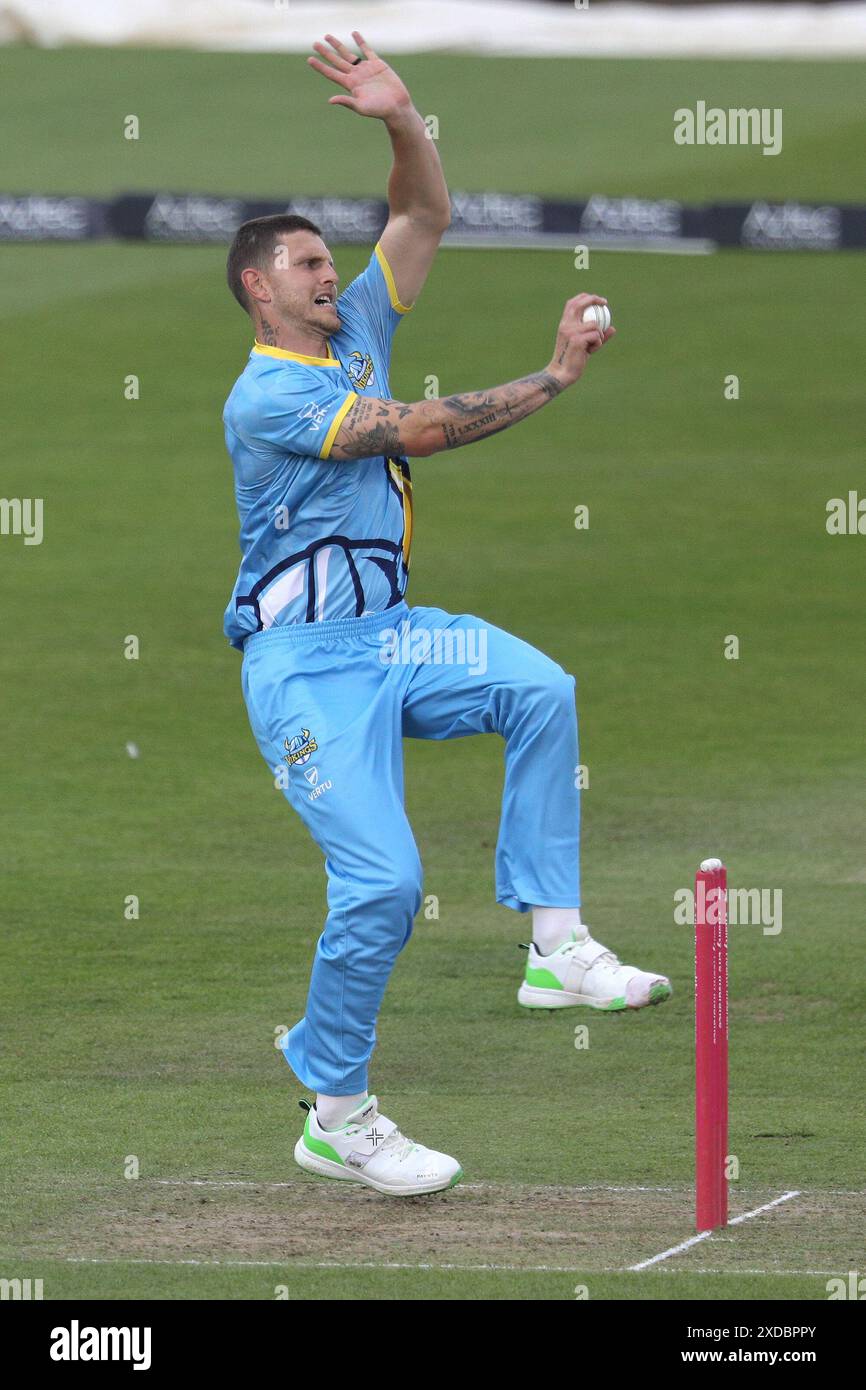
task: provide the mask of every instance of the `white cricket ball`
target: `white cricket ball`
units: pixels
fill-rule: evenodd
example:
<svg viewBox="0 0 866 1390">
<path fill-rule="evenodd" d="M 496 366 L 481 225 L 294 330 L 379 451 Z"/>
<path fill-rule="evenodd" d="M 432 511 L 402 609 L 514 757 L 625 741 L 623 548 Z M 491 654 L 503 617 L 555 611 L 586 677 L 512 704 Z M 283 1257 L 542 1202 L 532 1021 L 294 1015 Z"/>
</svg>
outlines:
<svg viewBox="0 0 866 1390">
<path fill-rule="evenodd" d="M 611 325 L 611 315 L 608 305 L 590 305 L 584 312 L 582 319 L 583 323 L 594 324 L 603 335 Z"/>
</svg>

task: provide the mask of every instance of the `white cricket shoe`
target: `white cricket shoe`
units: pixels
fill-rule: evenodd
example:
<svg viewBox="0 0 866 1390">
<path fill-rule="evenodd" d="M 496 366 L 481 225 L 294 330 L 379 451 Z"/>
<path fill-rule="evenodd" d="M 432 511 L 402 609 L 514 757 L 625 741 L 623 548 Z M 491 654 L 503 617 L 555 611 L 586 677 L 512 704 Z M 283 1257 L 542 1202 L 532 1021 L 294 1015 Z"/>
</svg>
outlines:
<svg viewBox="0 0 866 1390">
<path fill-rule="evenodd" d="M 309 1107 L 304 1132 L 294 1148 L 295 1161 L 304 1169 L 320 1176 L 365 1184 L 386 1195 L 409 1196 L 434 1192 L 454 1186 L 464 1174 L 456 1159 L 413 1142 L 402 1134 L 394 1122 L 379 1114 L 377 1097 L 369 1096 L 353 1111 L 343 1127 L 334 1131 L 324 1129 L 319 1125 L 315 1109 Z"/>
<path fill-rule="evenodd" d="M 523 1007 L 549 1009 L 581 1005 L 608 1011 L 616 1011 L 661 1003 L 672 995 L 669 979 L 621 963 L 617 956 L 587 934 L 579 938 L 574 931 L 571 938 L 546 957 L 540 954 L 533 943 L 529 944 L 525 978 L 518 992 L 518 1001 Z"/>
</svg>

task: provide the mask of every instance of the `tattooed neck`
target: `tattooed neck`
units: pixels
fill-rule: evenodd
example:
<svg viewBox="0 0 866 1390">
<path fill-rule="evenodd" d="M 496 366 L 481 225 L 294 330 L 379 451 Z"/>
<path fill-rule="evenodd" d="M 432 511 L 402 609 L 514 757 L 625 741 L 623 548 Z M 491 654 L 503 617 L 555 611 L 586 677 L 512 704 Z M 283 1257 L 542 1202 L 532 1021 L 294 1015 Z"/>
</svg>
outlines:
<svg viewBox="0 0 866 1390">
<path fill-rule="evenodd" d="M 290 348 L 286 345 L 285 337 L 280 341 L 281 326 L 261 317 L 256 328 L 256 340 L 263 345 L 275 348 L 279 347 L 314 357 L 326 358 L 331 356 L 329 348 L 329 339 L 325 336 L 321 336 L 317 343 L 303 342 L 301 346 L 297 346 L 297 338 Z"/>
</svg>

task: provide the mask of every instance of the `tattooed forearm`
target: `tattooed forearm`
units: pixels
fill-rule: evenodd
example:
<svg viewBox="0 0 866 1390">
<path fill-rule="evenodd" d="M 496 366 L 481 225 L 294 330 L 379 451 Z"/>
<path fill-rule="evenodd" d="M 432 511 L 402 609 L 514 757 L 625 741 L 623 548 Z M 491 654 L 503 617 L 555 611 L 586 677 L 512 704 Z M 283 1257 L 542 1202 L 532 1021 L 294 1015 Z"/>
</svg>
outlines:
<svg viewBox="0 0 866 1390">
<path fill-rule="evenodd" d="M 344 460 L 385 455 L 427 456 L 442 450 L 457 448 L 500 432 L 538 410 L 562 391 L 565 384 L 547 369 L 495 388 L 409 404 L 359 397 L 346 414 L 331 451 L 331 458 Z"/>
<path fill-rule="evenodd" d="M 488 407 L 494 404 L 492 396 L 486 392 L 476 392 L 444 398 L 442 402 L 443 407 L 456 414 L 471 415 L 480 407 Z"/>
<path fill-rule="evenodd" d="M 552 399 L 559 394 L 565 387 L 565 383 L 555 377 L 548 371 L 545 370 L 535 374 L 535 378 L 548 397 L 548 399 Z"/>
<path fill-rule="evenodd" d="M 487 437 L 511 426 L 535 411 L 562 390 L 563 386 L 548 372 L 544 371 L 492 390 L 445 398 L 440 404 L 445 410 L 460 417 L 459 425 L 445 419 L 441 426 L 444 447 L 450 449 Z"/>
</svg>

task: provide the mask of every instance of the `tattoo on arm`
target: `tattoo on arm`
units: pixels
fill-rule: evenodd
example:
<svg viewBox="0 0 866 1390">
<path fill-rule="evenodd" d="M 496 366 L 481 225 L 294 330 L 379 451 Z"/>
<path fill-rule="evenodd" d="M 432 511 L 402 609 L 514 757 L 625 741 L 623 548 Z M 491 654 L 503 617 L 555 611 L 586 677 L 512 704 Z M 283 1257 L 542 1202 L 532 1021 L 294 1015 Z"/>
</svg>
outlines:
<svg viewBox="0 0 866 1390">
<path fill-rule="evenodd" d="M 398 428 L 393 421 L 394 410 L 392 404 L 360 395 L 346 414 L 331 452 L 331 457 L 335 459 L 350 459 L 399 454 L 405 452 Z"/>
<path fill-rule="evenodd" d="M 447 398 L 441 402 L 442 407 L 459 418 L 459 425 L 446 419 L 441 426 L 445 449 L 455 448 L 502 431 L 532 413 L 564 389 L 562 384 L 547 371 L 542 371 L 491 391 L 471 393 Z M 538 400 L 538 388 L 544 399 Z"/>
<path fill-rule="evenodd" d="M 331 451 L 332 459 L 343 460 L 389 455 L 422 456 L 442 450 L 456 448 L 502 431 L 539 409 L 564 389 L 563 383 L 545 370 L 510 383 L 484 391 L 459 394 L 436 400 L 407 404 L 359 396 L 345 416 Z"/>
</svg>

